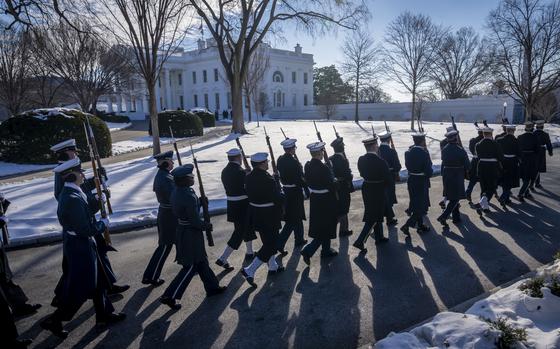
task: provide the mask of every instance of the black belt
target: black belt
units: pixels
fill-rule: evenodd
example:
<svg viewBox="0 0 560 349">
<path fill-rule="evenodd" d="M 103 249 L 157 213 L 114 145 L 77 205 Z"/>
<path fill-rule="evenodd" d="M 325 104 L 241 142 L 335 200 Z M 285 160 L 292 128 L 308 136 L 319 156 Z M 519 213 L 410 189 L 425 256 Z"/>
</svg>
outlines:
<svg viewBox="0 0 560 349">
<path fill-rule="evenodd" d="M 160 203 L 159 206 L 159 208 L 167 209 L 171 209 L 172 208 L 171 204 L 166 204 Z"/>
<path fill-rule="evenodd" d="M 183 219 L 178 219 L 178 224 L 182 226 L 191 226 L 193 225 L 189 222 L 191 221 L 181 220 Z"/>
</svg>

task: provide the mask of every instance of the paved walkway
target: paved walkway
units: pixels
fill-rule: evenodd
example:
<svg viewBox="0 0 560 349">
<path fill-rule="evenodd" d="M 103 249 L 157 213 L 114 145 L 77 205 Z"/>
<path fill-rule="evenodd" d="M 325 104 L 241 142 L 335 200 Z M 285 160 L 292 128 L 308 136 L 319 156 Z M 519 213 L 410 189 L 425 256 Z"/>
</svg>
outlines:
<svg viewBox="0 0 560 349">
<path fill-rule="evenodd" d="M 229 260 L 237 268 L 231 273 L 220 272 L 218 276 L 229 289 L 223 296 L 206 299 L 200 279 L 195 278 L 183 298 L 183 309 L 175 313 L 157 301 L 168 283 L 179 269 L 171 255 L 164 269 L 163 278 L 168 282 L 159 288 L 144 287 L 139 280 L 156 243 L 156 230 L 152 228 L 115 235 L 112 240 L 120 252 L 109 255 L 122 283 L 130 283 L 133 287 L 119 300 L 115 301 L 115 307 L 129 314 L 127 321 L 106 331 L 96 332 L 92 307 L 89 303 L 66 328 L 72 331 L 68 339 L 62 343 L 39 328 L 37 323 L 52 310 L 48 305 L 60 271 L 61 245 L 57 244 L 8 252 L 17 282 L 26 290 L 30 299 L 45 305 L 37 315 L 18 321 L 19 332 L 34 339 L 35 348 L 68 347 L 110 348 L 353 348 L 368 344 L 387 335 L 391 331 L 399 331 L 517 277 L 552 260 L 552 256 L 560 247 L 560 162 L 556 156 L 551 161 L 550 172 L 543 177 L 544 190 L 535 195 L 536 200 L 521 205 L 516 202 L 510 212 L 504 214 L 498 206 L 482 220 L 464 202 L 462 206 L 464 223 L 444 233 L 435 219 L 441 210 L 434 205 L 428 217 L 435 230 L 423 235 L 413 234 L 407 239 L 394 228 L 389 230 L 390 243 L 377 249 L 369 239 L 367 255 L 360 255 L 351 245 L 361 227 L 362 204 L 359 191 L 353 194 L 351 221 L 354 236 L 335 240 L 332 246 L 341 252 L 337 257 L 322 262 L 318 256 L 313 258 L 311 267 L 307 268 L 290 241 L 287 247 L 290 254 L 283 259 L 287 269 L 283 274 L 268 277 L 264 267 L 257 274 L 258 289 L 250 289 L 239 273 L 245 246 Z M 221 254 L 232 228 L 223 215 L 213 218 L 216 246 L 207 250 L 212 263 Z M 408 202 L 405 185 L 398 185 L 399 203 L 396 208 L 401 224 L 405 218 L 402 213 Z M 439 200 L 442 190 L 440 176 L 432 180 L 431 197 L 434 204 Z M 216 273 L 221 270 L 212 264 Z"/>
</svg>

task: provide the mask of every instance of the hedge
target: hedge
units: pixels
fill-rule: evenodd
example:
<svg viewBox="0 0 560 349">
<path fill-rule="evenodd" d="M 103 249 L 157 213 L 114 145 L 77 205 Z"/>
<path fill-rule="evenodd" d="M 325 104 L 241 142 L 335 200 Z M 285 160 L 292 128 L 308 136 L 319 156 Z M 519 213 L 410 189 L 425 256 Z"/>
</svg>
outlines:
<svg viewBox="0 0 560 349">
<path fill-rule="evenodd" d="M 215 115 L 207 112 L 199 111 L 194 112 L 194 114 L 198 116 L 202 121 L 203 127 L 215 127 L 216 120 L 215 119 Z"/>
<path fill-rule="evenodd" d="M 130 123 L 130 119 L 128 116 L 122 115 L 118 115 L 114 113 L 106 113 L 101 111 L 96 113 L 96 116 L 100 118 L 102 120 L 106 122 L 119 123 Z"/>
<path fill-rule="evenodd" d="M 165 111 L 158 113 L 158 124 L 160 137 L 170 137 L 170 127 L 172 128 L 174 137 L 186 137 L 199 136 L 203 135 L 203 125 L 200 118 L 192 113 L 182 110 L 174 110 L 170 111 Z M 150 122 L 149 133 L 151 136 L 151 124 Z"/>
<path fill-rule="evenodd" d="M 74 109 L 52 108 L 54 109 L 39 109 L 22 113 L 11 117 L 0 124 L 0 160 L 17 163 L 46 164 L 57 163 L 56 157 L 50 150 L 51 146 L 62 141 L 72 138 L 76 139 L 79 155 L 82 161 L 89 161 L 89 153 L 83 124 L 88 116 L 95 136 L 97 147 L 101 157 L 107 157 L 111 155 L 112 142 L 109 130 L 105 123 L 97 117 Z"/>
</svg>

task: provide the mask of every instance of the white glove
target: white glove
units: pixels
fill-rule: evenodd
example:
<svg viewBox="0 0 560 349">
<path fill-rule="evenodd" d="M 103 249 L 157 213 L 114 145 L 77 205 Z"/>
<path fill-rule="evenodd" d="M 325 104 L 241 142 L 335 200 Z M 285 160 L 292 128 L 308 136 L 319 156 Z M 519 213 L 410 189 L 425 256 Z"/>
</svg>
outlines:
<svg viewBox="0 0 560 349">
<path fill-rule="evenodd" d="M 102 192 L 101 195 L 101 199 L 103 203 L 106 203 L 106 197 L 105 193 Z M 96 192 L 95 197 L 95 199 L 99 201 L 99 196 Z"/>
<path fill-rule="evenodd" d="M 109 228 L 110 224 L 110 222 L 108 218 L 101 218 L 100 221 L 104 223 L 105 227 Z"/>
<path fill-rule="evenodd" d="M 0 221 L 2 221 L 6 223 L 6 224 L 10 222 L 9 221 L 8 217 L 4 216 L 0 216 Z"/>
</svg>

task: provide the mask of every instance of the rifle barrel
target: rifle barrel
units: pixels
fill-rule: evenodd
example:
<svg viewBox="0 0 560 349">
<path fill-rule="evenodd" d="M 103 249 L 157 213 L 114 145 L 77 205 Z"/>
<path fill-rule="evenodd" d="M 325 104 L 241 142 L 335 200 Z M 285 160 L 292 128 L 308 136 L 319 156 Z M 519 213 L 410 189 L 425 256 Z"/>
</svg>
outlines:
<svg viewBox="0 0 560 349">
<path fill-rule="evenodd" d="M 197 177 L 199 184 L 199 189 L 201 200 L 202 207 L 203 211 L 203 218 L 205 223 L 210 223 L 210 217 L 208 204 L 208 200 L 205 194 L 202 178 L 199 168 L 197 159 L 195 155 L 194 151 L 192 147 L 192 143 L 190 143 L 191 153 L 193 158 L 193 162 L 197 173 Z M 208 246 L 214 246 L 214 242 L 211 229 L 207 229 L 205 230 Z"/>
<path fill-rule="evenodd" d="M 86 116 L 86 120 L 87 122 L 90 140 L 89 143 L 93 150 L 94 157 L 97 164 L 98 177 L 102 188 L 102 190 L 105 194 L 106 200 L 107 210 L 110 215 L 113 214 L 112 206 L 110 200 L 110 191 L 106 183 L 107 179 L 106 173 L 102 176 L 100 172 L 102 165 L 101 160 L 96 143 L 95 137 L 91 126 L 89 121 L 89 117 Z M 87 132 L 85 137 L 88 137 Z"/>
<path fill-rule="evenodd" d="M 171 134 L 172 141 L 177 158 L 177 159 L 179 166 L 182 166 L 182 162 L 181 157 L 179 152 L 177 143 L 174 136 L 171 126 L 169 126 L 170 136 Z"/>
<path fill-rule="evenodd" d="M 236 139 L 236 142 L 240 150 L 242 158 L 243 163 L 246 170 L 249 171 L 251 170 L 251 166 L 250 166 L 246 157 L 245 154 L 244 150 L 240 142 L 240 140 L 238 136 Z"/>
</svg>

